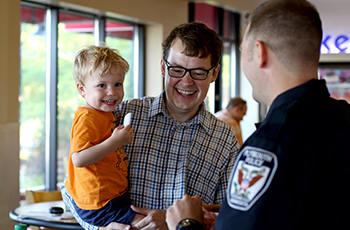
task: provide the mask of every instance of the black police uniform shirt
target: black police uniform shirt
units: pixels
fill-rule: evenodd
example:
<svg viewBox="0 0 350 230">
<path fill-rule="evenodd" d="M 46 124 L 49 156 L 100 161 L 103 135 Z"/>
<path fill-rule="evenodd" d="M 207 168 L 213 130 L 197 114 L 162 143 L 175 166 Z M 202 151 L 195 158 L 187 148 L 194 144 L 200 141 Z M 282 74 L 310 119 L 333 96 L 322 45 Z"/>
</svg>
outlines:
<svg viewBox="0 0 350 230">
<path fill-rule="evenodd" d="M 350 107 L 348 103 L 330 98 L 329 93 L 323 80 L 311 80 L 306 83 L 289 90 L 278 96 L 273 103 L 265 119 L 247 141 L 243 144 L 234 166 L 228 187 L 226 200 L 222 206 L 215 226 L 215 230 L 230 229 L 237 229 L 241 230 L 252 229 L 277 229 L 281 230 L 292 229 L 350 229 L 350 201 L 350 185 Z"/>
</svg>

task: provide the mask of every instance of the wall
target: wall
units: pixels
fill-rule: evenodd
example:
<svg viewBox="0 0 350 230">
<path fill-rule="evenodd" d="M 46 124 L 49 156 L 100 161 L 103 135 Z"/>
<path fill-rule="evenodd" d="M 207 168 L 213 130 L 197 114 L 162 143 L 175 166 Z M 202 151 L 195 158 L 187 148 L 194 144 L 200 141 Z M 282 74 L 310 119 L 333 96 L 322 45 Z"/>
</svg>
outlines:
<svg viewBox="0 0 350 230">
<path fill-rule="evenodd" d="M 222 7 L 229 10 L 238 11 L 249 11 L 251 10 L 260 4 L 266 0 L 263 0 L 219 0 L 191 0 L 191 2 L 202 2 L 220 7 Z M 179 1 L 190 2 L 189 0 L 177 0 Z"/>
<path fill-rule="evenodd" d="M 0 173 L 0 229 L 13 229 L 15 223 L 8 218 L 9 211 L 18 206 L 19 202 L 19 128 L 18 117 L 19 105 L 18 101 L 19 89 L 19 29 L 20 9 L 18 0 L 0 0 L 0 29 L 1 33 L 0 40 L 0 70 L 1 68 L 0 83 L 1 87 L 0 94 Z"/>
</svg>

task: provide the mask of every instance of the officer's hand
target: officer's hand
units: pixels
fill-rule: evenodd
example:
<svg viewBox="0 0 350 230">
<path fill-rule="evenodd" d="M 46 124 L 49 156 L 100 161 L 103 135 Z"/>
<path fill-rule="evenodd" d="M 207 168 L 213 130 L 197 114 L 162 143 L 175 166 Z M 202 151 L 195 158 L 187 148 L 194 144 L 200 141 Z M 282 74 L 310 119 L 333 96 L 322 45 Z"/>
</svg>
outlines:
<svg viewBox="0 0 350 230">
<path fill-rule="evenodd" d="M 201 198 L 199 196 L 191 197 L 187 195 L 186 195 L 180 200 L 175 201 L 173 205 L 168 208 L 166 215 L 166 221 L 170 230 L 175 230 L 178 223 L 182 220 L 188 218 L 194 219 L 200 223 L 204 226 L 205 224 Z"/>
</svg>

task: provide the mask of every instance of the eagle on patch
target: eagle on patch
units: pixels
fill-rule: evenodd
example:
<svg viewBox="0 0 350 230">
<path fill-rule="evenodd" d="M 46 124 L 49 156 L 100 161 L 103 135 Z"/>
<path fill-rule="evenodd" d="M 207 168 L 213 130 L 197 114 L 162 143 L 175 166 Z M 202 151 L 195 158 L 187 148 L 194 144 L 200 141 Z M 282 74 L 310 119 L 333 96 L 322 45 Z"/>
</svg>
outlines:
<svg viewBox="0 0 350 230">
<path fill-rule="evenodd" d="M 237 191 L 238 194 L 243 192 L 243 195 L 246 196 L 247 194 L 247 189 L 252 186 L 264 176 L 262 175 L 265 171 L 265 169 L 259 170 L 261 171 L 255 170 L 249 171 L 249 169 L 245 167 L 244 166 L 244 162 L 241 163 L 241 168 L 239 169 L 238 182 L 240 186 L 240 187 Z"/>
</svg>

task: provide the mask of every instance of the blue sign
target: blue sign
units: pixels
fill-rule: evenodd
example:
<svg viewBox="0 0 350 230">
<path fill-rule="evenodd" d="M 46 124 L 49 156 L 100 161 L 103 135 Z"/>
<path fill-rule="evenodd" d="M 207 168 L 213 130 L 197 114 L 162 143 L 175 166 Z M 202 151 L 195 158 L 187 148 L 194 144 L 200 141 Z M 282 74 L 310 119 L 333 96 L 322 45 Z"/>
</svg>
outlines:
<svg viewBox="0 0 350 230">
<path fill-rule="evenodd" d="M 321 49 L 322 53 L 346 53 L 347 50 L 350 45 L 349 38 L 349 36 L 344 35 L 340 35 L 336 37 L 329 35 L 325 36 L 324 37 L 321 45 Z M 326 52 L 323 51 L 326 50 Z"/>
</svg>

